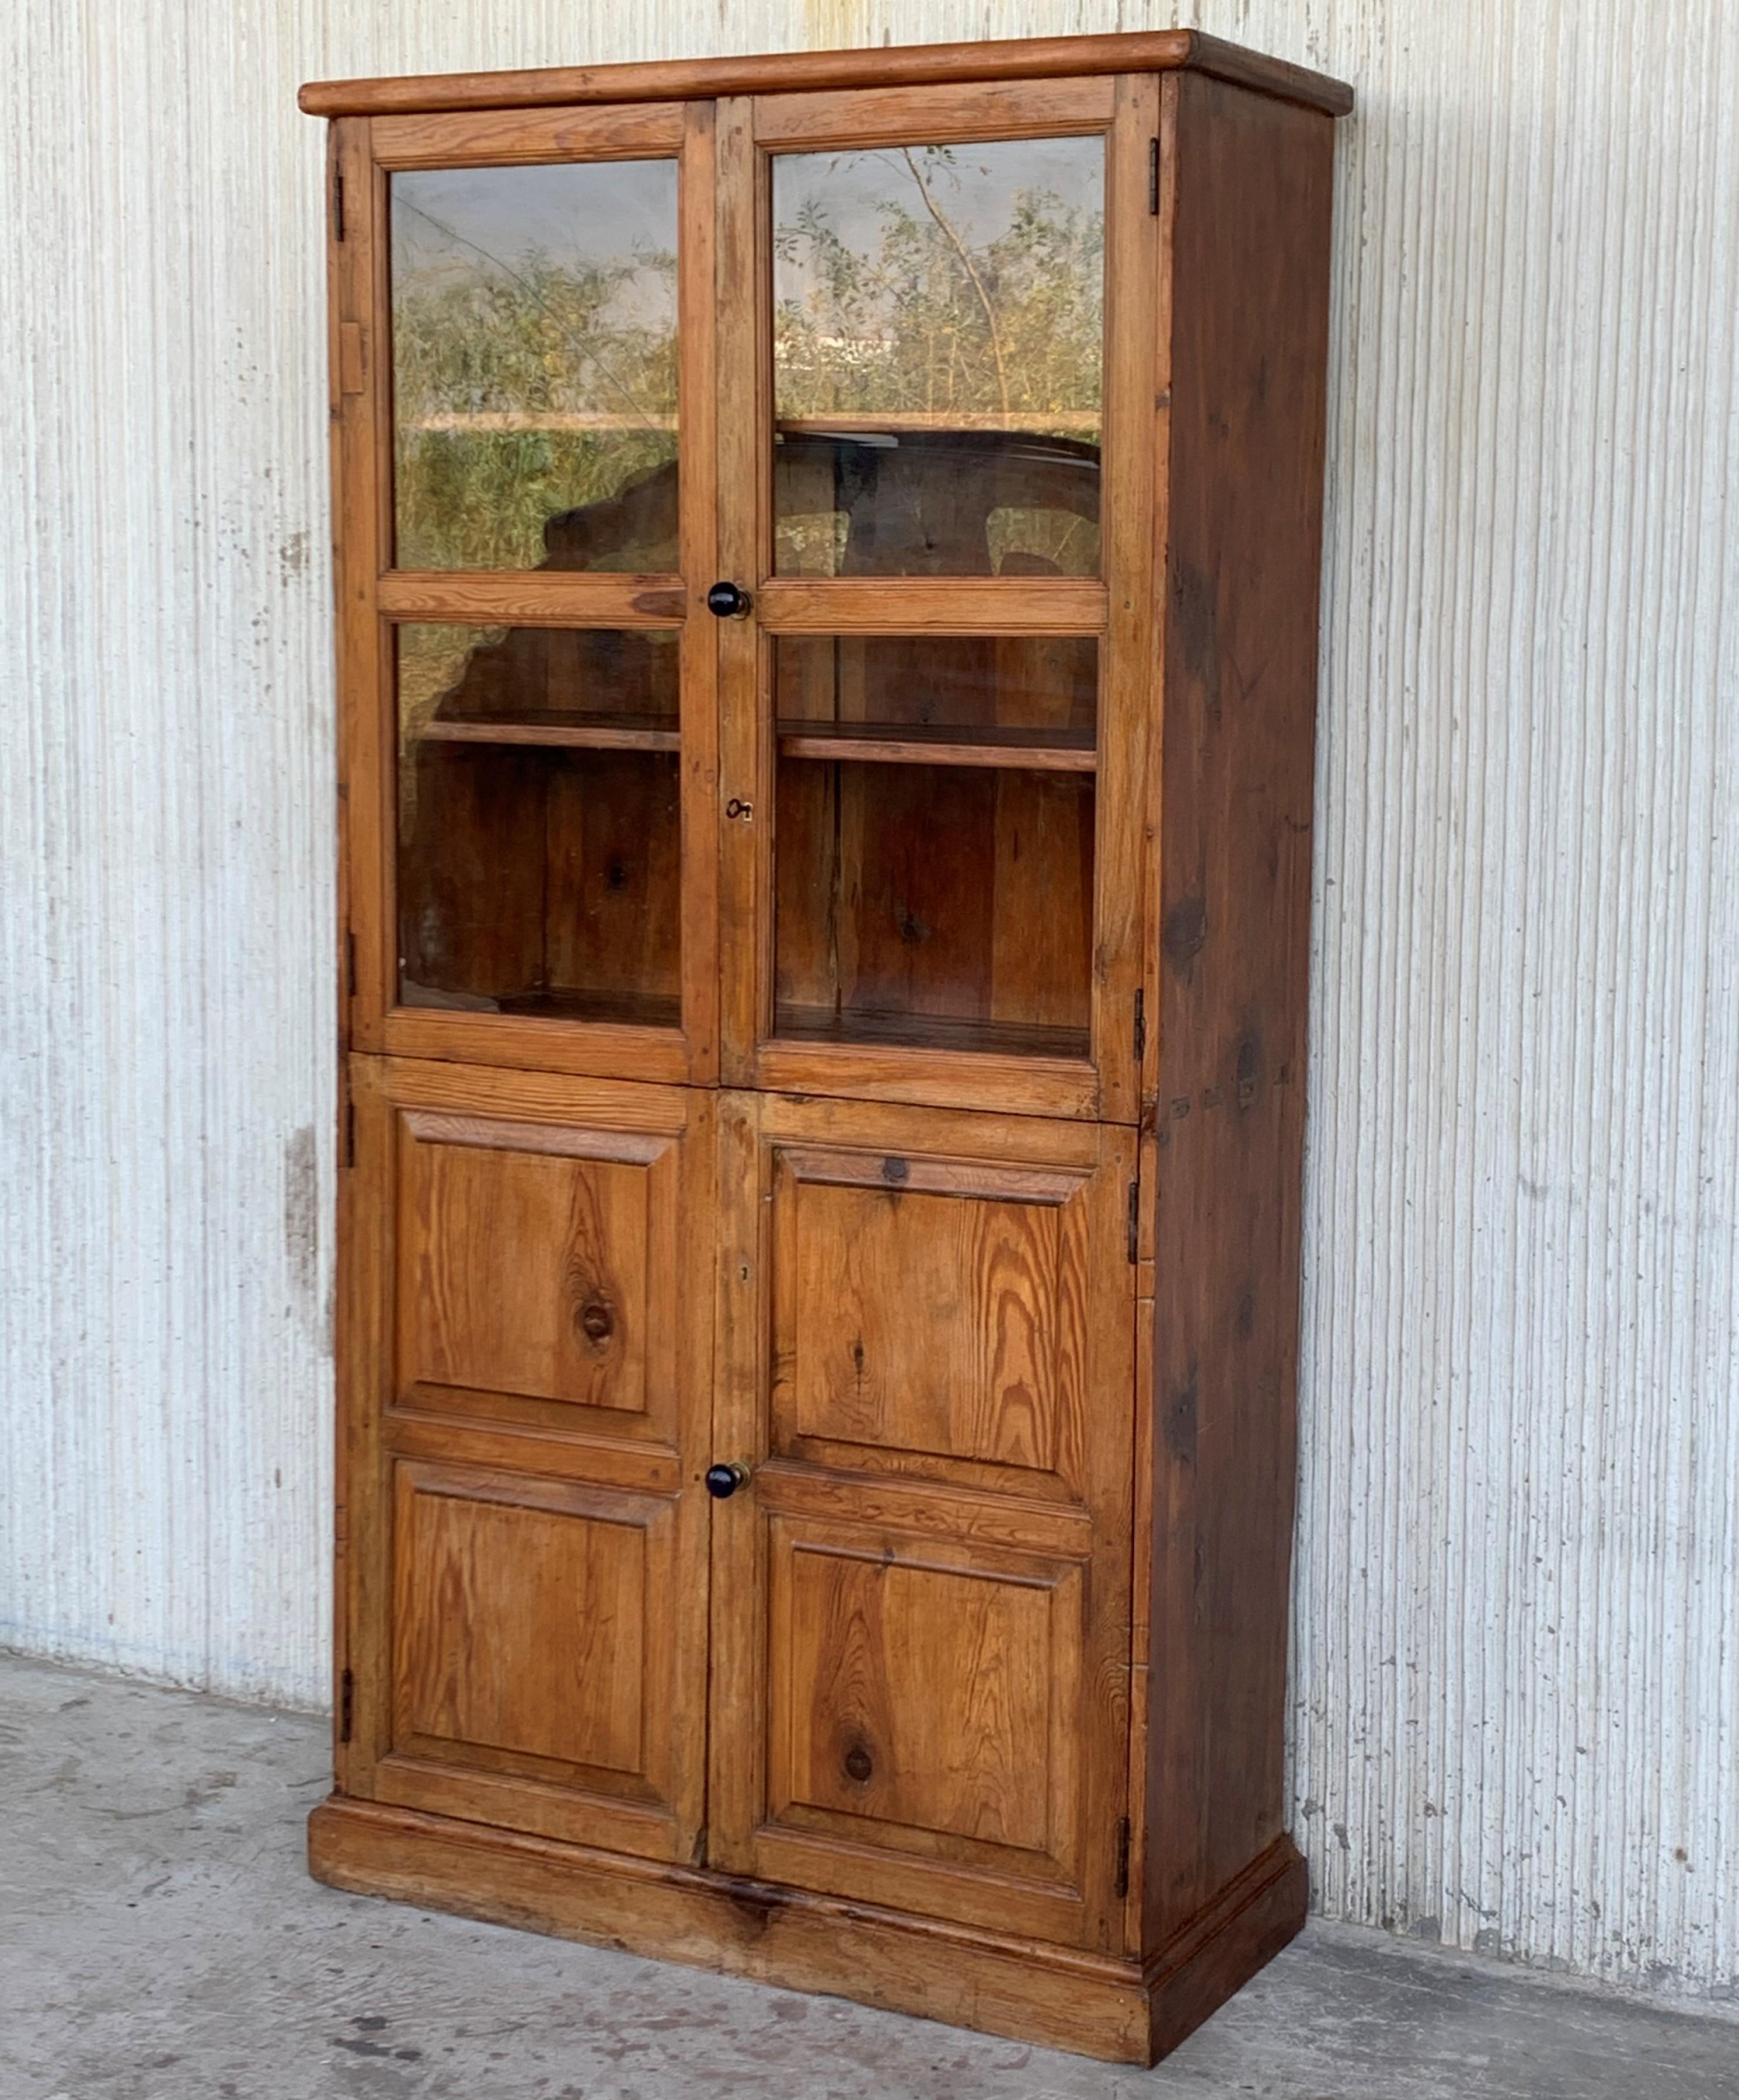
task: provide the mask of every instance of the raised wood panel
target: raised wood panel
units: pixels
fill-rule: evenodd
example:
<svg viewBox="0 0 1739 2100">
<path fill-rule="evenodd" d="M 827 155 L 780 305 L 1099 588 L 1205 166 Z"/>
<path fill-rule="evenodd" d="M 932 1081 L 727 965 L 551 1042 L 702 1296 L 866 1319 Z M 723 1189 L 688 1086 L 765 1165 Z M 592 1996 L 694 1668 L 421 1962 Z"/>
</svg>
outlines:
<svg viewBox="0 0 1739 2100">
<path fill-rule="evenodd" d="M 623 1414 L 646 1415 L 650 1391 L 667 1425 L 675 1348 L 673 1290 L 678 1228 L 677 1149 L 670 1139 L 422 1112 L 404 1112 L 398 1153 L 398 1393 L 407 1398 L 422 1384 L 544 1398 Z"/>
<path fill-rule="evenodd" d="M 1120 1747 L 1097 1735 L 1084 1696 L 1095 1630 L 1088 1609 L 1090 1538 L 1079 1539 L 1080 1558 L 1052 1559 L 863 1519 L 845 1492 L 840 1519 L 818 1520 L 787 1508 L 782 1480 L 766 1489 L 766 1795 L 743 1864 L 765 1877 L 1072 1944 L 1095 1941 L 1097 1890 L 1090 1890 L 1093 1789 L 1086 1784 L 1088 1762 Z"/>
<path fill-rule="evenodd" d="M 769 1813 L 777 1821 L 806 1808 L 849 1837 L 854 1822 L 879 1824 L 878 1839 L 925 1851 L 946 1838 L 1056 1858 L 1075 1833 L 1072 1732 L 1057 1724 L 1074 1707 L 1082 1646 L 1079 1568 L 998 1567 L 984 1551 L 951 1565 L 931 1542 L 917 1547 L 869 1529 L 820 1530 L 780 1517 L 771 1526 L 773 1659 Z"/>
<path fill-rule="evenodd" d="M 1021 1469 L 1079 1485 L 1084 1410 L 1086 1206 L 1079 1202 L 1086 1176 L 854 1154 L 780 1149 L 774 1162 L 774 1448 L 797 1453 L 813 1442 Z"/>
<path fill-rule="evenodd" d="M 656 1593 L 669 1582 L 673 1503 L 603 1496 L 571 1485 L 514 1481 L 399 1462 L 395 1529 L 395 1747 L 461 1758 L 477 1749 L 527 1761 L 546 1777 L 551 1767 L 594 1767 L 631 1778 L 646 1771 L 648 1659 Z"/>
<path fill-rule="evenodd" d="M 682 1621 L 668 1607 L 678 1581 L 682 1525 L 678 1497 L 632 1494 L 584 1484 L 400 1458 L 395 1466 L 392 1498 L 393 1632 L 388 1711 L 370 1790 L 377 1800 L 659 1857 L 679 1856 L 684 1841 L 683 1795 L 694 1794 L 693 1748 L 678 1732 L 693 1696 L 684 1697 Z"/>
</svg>

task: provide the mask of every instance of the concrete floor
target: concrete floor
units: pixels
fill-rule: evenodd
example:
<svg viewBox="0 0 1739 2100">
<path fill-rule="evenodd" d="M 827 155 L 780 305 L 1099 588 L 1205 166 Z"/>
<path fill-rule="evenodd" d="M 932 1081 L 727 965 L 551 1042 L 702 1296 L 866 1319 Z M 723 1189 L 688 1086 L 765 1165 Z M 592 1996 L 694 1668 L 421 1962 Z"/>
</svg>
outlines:
<svg viewBox="0 0 1739 2100">
<path fill-rule="evenodd" d="M 302 1816 L 328 1785 L 324 1723 L 0 1657 L 0 2100 L 634 2100 L 767 2095 L 823 2100 L 1739 2100 L 1739 2023 L 1667 2010 L 1366 1933 L 1318 1925 L 1154 2072 L 1122 2071 L 911 2020 L 336 1893 L 315 1885 L 302 1871 Z"/>
</svg>

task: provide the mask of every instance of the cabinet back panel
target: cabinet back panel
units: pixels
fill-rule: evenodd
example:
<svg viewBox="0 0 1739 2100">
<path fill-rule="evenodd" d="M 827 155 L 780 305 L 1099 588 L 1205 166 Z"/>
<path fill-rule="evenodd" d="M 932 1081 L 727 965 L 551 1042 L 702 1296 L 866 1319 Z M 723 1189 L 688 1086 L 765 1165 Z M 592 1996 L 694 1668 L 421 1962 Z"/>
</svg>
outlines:
<svg viewBox="0 0 1739 2100">
<path fill-rule="evenodd" d="M 1047 1030 L 1084 1055 L 1090 1017 L 1094 794 L 1090 776 L 986 767 L 787 761 L 779 764 L 776 859 L 776 1003 L 795 1017 L 837 1015 L 848 1036 L 859 1028 L 873 1040 L 898 1040 L 905 1026 L 921 1042 L 929 1021 L 974 1023 Z"/>
</svg>

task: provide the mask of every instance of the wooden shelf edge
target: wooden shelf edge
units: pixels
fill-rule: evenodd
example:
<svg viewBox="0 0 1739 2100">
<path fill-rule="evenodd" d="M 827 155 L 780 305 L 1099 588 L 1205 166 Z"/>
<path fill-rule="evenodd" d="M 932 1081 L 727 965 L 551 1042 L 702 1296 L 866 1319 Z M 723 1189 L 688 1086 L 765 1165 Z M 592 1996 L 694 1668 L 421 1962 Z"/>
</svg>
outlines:
<svg viewBox="0 0 1739 2100">
<path fill-rule="evenodd" d="M 417 743 L 449 743 L 483 746 L 561 749 L 587 749 L 673 753 L 681 750 L 679 730 L 610 726 L 541 725 L 525 721 L 433 721 L 426 722 L 416 735 Z"/>
<path fill-rule="evenodd" d="M 1302 66 L 1249 51 L 1188 29 L 1092 36 L 1001 40 L 514 71 L 311 82 L 300 89 L 298 105 L 307 115 L 326 117 L 762 95 L 821 90 L 1195 69 L 1264 94 L 1340 116 L 1352 110 L 1353 92 L 1346 84 Z"/>
<path fill-rule="evenodd" d="M 825 761 L 1092 774 L 1097 770 L 1097 754 L 1092 745 L 1049 744 L 974 740 L 964 734 L 929 740 L 889 732 L 854 734 L 845 730 L 781 726 L 777 734 L 779 757 Z"/>
</svg>

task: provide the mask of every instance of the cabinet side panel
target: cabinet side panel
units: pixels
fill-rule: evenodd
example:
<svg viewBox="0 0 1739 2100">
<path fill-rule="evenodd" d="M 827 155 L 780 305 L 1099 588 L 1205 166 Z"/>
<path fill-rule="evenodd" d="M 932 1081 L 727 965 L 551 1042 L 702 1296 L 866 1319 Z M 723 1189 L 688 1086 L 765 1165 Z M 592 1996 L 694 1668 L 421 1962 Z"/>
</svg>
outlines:
<svg viewBox="0 0 1739 2100">
<path fill-rule="evenodd" d="M 1165 552 L 1163 757 L 1159 944 L 1151 1624 L 1144 1939 L 1154 1950 L 1273 1842 L 1282 1829 L 1288 1584 L 1294 1513 L 1301 1165 L 1333 132 L 1330 118 L 1207 78 L 1185 75 L 1166 82 L 1172 146 L 1170 435 Z"/>
</svg>

